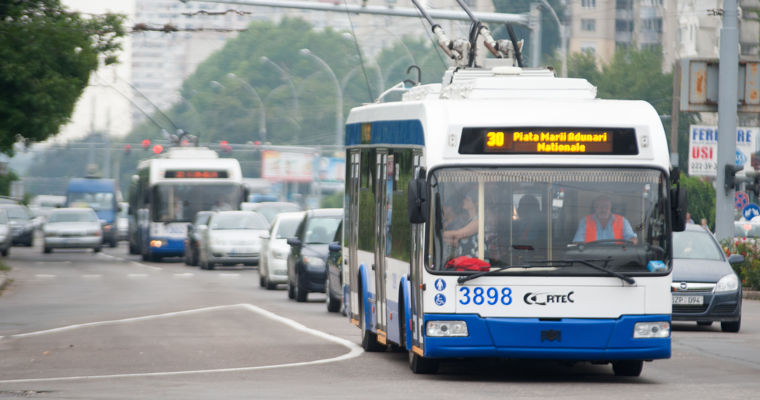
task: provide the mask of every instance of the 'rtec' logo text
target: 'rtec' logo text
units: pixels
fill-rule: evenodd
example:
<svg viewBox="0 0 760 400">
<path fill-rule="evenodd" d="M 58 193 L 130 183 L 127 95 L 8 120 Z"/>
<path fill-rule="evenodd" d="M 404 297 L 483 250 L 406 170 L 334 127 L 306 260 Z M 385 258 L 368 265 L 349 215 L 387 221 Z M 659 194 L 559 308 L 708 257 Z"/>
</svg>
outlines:
<svg viewBox="0 0 760 400">
<path fill-rule="evenodd" d="M 540 305 L 544 306 L 550 304 L 555 304 L 574 303 L 573 294 L 574 296 L 574 291 L 571 291 L 565 294 L 547 293 L 540 293 L 528 292 L 524 297 L 524 302 L 529 305 Z"/>
</svg>

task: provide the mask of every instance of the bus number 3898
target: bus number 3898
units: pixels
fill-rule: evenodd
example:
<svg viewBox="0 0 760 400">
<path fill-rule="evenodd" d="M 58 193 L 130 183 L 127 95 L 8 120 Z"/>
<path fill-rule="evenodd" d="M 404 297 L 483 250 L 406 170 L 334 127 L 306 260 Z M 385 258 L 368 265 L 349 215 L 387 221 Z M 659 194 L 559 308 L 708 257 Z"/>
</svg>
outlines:
<svg viewBox="0 0 760 400">
<path fill-rule="evenodd" d="M 489 305 L 495 305 L 499 303 L 506 306 L 512 304 L 512 290 L 507 287 L 500 288 L 492 287 L 477 287 L 463 286 L 459 288 L 459 293 L 458 300 L 461 305 L 467 305 L 471 303 L 478 305 L 488 304 Z"/>
</svg>

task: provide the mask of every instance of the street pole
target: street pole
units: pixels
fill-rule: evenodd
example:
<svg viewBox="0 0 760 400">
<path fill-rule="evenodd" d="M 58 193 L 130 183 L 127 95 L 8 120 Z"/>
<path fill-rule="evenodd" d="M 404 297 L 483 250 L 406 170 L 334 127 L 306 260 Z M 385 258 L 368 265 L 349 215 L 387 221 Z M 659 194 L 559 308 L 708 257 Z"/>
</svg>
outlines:
<svg viewBox="0 0 760 400">
<path fill-rule="evenodd" d="M 530 20 L 529 25 L 531 32 L 530 38 L 532 42 L 530 45 L 531 51 L 531 67 L 538 67 L 540 62 L 541 44 L 541 30 L 540 7 L 540 3 L 531 3 L 530 8 Z"/>
<path fill-rule="evenodd" d="M 716 185 L 716 229 L 715 234 L 718 240 L 727 239 L 733 237 L 733 229 L 734 187 L 724 187 L 726 179 L 724 171 L 727 166 L 733 168 L 736 164 L 737 91 L 738 81 L 738 31 L 737 27 L 738 13 L 736 0 L 724 0 L 722 26 L 720 36 L 719 90 L 718 117 L 718 145 Z"/>
<path fill-rule="evenodd" d="M 314 54 L 308 49 L 305 48 L 300 50 L 301 54 L 312 57 L 315 60 L 328 72 L 334 83 L 336 88 L 336 101 L 337 105 L 336 116 L 336 146 L 343 146 L 343 101 L 341 85 L 336 76 L 328 64 L 323 60 Z"/>
<path fill-rule="evenodd" d="M 561 77 L 566 78 L 567 76 L 567 49 L 566 40 L 567 30 L 565 25 L 559 20 L 558 16 L 552 6 L 548 2 L 547 0 L 541 0 L 544 7 L 549 10 L 550 13 L 557 24 L 561 43 L 560 49 L 561 53 L 560 55 L 561 59 Z"/>
<path fill-rule="evenodd" d="M 242 79 L 233 73 L 229 72 L 227 75 L 228 78 L 237 80 L 238 81 L 247 87 L 257 101 L 260 109 L 259 130 L 260 137 L 262 142 L 267 142 L 266 121 L 266 116 L 265 107 L 263 101 L 255 89 L 246 81 Z"/>
</svg>

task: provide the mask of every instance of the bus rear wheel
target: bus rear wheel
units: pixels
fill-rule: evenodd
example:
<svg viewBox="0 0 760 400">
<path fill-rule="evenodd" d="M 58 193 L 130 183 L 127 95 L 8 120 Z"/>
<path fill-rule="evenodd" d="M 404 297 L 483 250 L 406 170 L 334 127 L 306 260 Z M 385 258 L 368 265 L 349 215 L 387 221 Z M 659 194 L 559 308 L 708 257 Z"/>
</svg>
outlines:
<svg viewBox="0 0 760 400">
<path fill-rule="evenodd" d="M 384 351 L 386 347 L 378 342 L 376 333 L 372 332 L 367 328 L 364 313 L 361 313 L 359 317 L 360 321 L 360 326 L 362 337 L 361 345 L 364 350 L 368 352 L 379 352 Z M 361 303 L 359 308 L 363 310 Z"/>
<path fill-rule="evenodd" d="M 622 361 L 613 361 L 612 366 L 615 376 L 628 377 L 637 377 L 641 374 L 643 367 L 643 360 L 624 360 Z"/>
<path fill-rule="evenodd" d="M 432 374 L 437 372 L 439 364 L 438 360 L 427 358 L 420 356 L 413 351 L 408 351 L 408 359 L 410 368 L 414 374 Z"/>
</svg>

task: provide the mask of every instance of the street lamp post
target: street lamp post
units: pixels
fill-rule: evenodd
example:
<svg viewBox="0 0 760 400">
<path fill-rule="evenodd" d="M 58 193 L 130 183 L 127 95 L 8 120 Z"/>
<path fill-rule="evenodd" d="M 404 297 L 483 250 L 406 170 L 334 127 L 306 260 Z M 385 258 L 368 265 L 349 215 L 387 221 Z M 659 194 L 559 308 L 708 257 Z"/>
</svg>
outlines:
<svg viewBox="0 0 760 400">
<path fill-rule="evenodd" d="M 257 92 L 248 82 L 234 74 L 235 73 L 230 72 L 226 76 L 231 79 L 235 79 L 247 87 L 257 101 L 259 105 L 260 110 L 259 131 L 260 137 L 263 143 L 267 141 L 266 122 L 266 116 L 265 107 L 263 102 L 261 98 Z"/>
<path fill-rule="evenodd" d="M 336 145 L 341 146 L 343 145 L 343 136 L 342 132 L 343 118 L 343 100 L 341 87 L 339 82 L 333 71 L 326 62 L 314 54 L 308 49 L 305 48 L 300 50 L 301 54 L 312 57 L 315 60 L 326 69 L 335 84 L 337 100 L 336 121 Z"/>
<path fill-rule="evenodd" d="M 298 101 L 298 98 L 295 86 L 292 81 L 287 71 L 286 71 L 272 60 L 265 56 L 263 56 L 259 59 L 263 62 L 270 64 L 279 71 L 283 80 L 286 80 L 291 90 L 293 102 L 293 105 L 296 116 L 300 119 L 300 109 Z"/>
<path fill-rule="evenodd" d="M 558 26 L 560 36 L 561 46 L 561 67 L 562 71 L 561 76 L 566 79 L 567 76 L 567 43 L 566 45 L 567 28 L 564 24 L 560 22 L 558 16 L 553 8 L 548 2 L 547 0 L 541 0 L 544 7 L 549 10 L 550 13 Z"/>
</svg>

